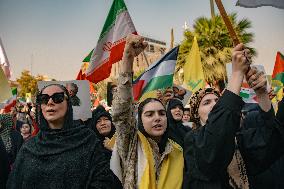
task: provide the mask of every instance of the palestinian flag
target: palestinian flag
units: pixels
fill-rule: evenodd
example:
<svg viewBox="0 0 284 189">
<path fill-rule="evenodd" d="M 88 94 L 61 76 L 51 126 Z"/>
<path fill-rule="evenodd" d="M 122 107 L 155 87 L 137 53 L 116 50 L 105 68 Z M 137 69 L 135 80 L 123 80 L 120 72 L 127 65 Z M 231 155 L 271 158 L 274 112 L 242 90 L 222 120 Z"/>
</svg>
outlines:
<svg viewBox="0 0 284 189">
<path fill-rule="evenodd" d="M 173 77 L 177 58 L 178 54 L 179 47 L 175 47 L 170 51 L 163 57 L 158 61 L 154 63 L 143 73 L 133 82 L 133 92 L 134 100 L 142 100 L 148 97 L 156 97 L 156 90 L 159 89 L 165 89 L 168 87 L 172 87 L 173 83 Z"/>
<path fill-rule="evenodd" d="M 112 64 L 117 62 L 122 59 L 125 43 L 126 38 L 128 34 L 137 34 L 133 23 L 123 0 L 114 0 L 104 25 L 95 49 L 92 54 L 89 67 L 86 72 L 86 78 L 90 81 L 96 83 L 105 79 L 109 77 L 111 70 Z"/>
<path fill-rule="evenodd" d="M 277 52 L 274 68 L 272 76 L 272 80 L 282 84 L 281 85 L 283 86 L 284 82 L 284 56 L 279 52 Z"/>
<path fill-rule="evenodd" d="M 258 100 L 256 94 L 253 89 L 252 90 L 246 82 L 243 82 L 241 88 L 240 94 L 239 94 L 242 98 L 245 103 L 258 103 Z"/>
</svg>

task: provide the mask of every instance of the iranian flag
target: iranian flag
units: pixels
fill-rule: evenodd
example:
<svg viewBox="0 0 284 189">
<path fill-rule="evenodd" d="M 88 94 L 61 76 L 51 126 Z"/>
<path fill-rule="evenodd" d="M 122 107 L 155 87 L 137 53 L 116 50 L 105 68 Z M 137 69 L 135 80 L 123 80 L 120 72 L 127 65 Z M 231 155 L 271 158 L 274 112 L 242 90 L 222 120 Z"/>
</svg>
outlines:
<svg viewBox="0 0 284 189">
<path fill-rule="evenodd" d="M 15 87 L 11 89 L 12 95 L 12 97 L 7 100 L 3 103 L 0 103 L 0 108 L 3 108 L 4 109 L 4 113 L 8 113 L 10 112 L 12 108 L 16 106 L 17 98 L 17 88 Z"/>
<path fill-rule="evenodd" d="M 88 68 L 91 56 L 92 56 L 93 50 L 85 57 L 81 66 L 81 68 L 78 74 L 77 75 L 76 80 L 86 80 L 86 73 L 85 75 L 87 68 Z"/>
<path fill-rule="evenodd" d="M 123 0 L 114 0 L 104 25 L 95 49 L 92 54 L 89 66 L 85 73 L 88 80 L 92 82 L 97 83 L 109 77 L 111 70 L 112 64 L 117 62 L 122 59 L 126 38 L 128 34 L 137 34 L 136 30 Z"/>
<path fill-rule="evenodd" d="M 277 82 L 281 84 L 283 87 L 284 81 L 284 56 L 279 52 L 277 52 L 274 68 L 272 76 L 272 80 Z"/>
<path fill-rule="evenodd" d="M 93 52 L 93 50 L 85 57 L 81 66 L 81 68 L 78 74 L 77 75 L 76 80 L 86 80 L 86 76 L 85 73 L 89 65 L 90 59 Z M 96 93 L 96 91 L 94 87 L 92 82 L 89 81 L 90 93 L 91 95 L 95 95 Z"/>
</svg>

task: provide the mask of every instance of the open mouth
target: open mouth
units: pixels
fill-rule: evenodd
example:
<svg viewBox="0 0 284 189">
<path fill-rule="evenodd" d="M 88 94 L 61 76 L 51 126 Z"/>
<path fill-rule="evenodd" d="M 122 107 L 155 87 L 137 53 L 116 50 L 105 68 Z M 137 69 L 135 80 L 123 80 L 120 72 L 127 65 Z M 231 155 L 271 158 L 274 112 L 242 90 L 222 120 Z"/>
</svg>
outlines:
<svg viewBox="0 0 284 189">
<path fill-rule="evenodd" d="M 153 128 L 158 129 L 164 128 L 161 126 L 163 125 L 158 124 L 154 126 L 153 127 Z"/>
<path fill-rule="evenodd" d="M 56 111 L 52 109 L 48 109 L 50 110 L 48 110 L 46 111 L 52 113 Z"/>
</svg>

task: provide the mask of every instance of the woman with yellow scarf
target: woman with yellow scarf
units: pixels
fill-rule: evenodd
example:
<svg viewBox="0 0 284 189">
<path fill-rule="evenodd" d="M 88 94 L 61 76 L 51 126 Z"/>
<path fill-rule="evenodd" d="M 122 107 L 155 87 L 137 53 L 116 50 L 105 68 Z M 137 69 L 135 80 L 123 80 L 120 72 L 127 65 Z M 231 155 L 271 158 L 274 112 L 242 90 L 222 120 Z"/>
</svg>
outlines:
<svg viewBox="0 0 284 189">
<path fill-rule="evenodd" d="M 111 161 L 111 168 L 121 181 L 124 189 L 131 189 L 135 188 L 146 189 L 179 189 L 182 185 L 184 163 L 183 152 L 182 148 L 176 143 L 168 138 L 168 122 L 166 114 L 166 110 L 161 101 L 155 98 L 149 98 L 140 103 L 138 110 L 138 120 L 137 124 L 133 113 L 132 78 L 133 63 L 134 57 L 141 53 L 147 45 L 140 36 L 130 35 L 127 39 L 124 51 L 123 62 L 120 75 L 119 75 L 117 91 L 114 93 L 113 108 L 112 116 L 114 124 L 116 127 L 116 142 L 114 146 Z"/>
</svg>

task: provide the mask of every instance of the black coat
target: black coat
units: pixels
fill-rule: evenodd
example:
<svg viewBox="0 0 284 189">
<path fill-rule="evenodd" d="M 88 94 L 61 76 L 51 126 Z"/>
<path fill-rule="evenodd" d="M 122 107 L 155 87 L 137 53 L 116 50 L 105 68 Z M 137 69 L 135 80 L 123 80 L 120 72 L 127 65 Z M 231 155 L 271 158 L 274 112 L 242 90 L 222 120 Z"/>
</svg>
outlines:
<svg viewBox="0 0 284 189">
<path fill-rule="evenodd" d="M 242 127 L 240 131 L 237 135 L 239 146 L 246 165 L 250 186 L 251 189 L 264 189 L 268 188 L 273 189 L 279 189 L 284 188 L 284 139 L 283 135 L 284 131 L 283 125 L 281 125 L 277 119 L 275 119 L 273 108 L 268 112 L 264 112 L 259 108 L 257 111 L 249 112 L 246 117 L 243 123 Z"/>
<path fill-rule="evenodd" d="M 37 102 L 37 120 L 40 130 L 40 132 L 34 137 L 28 140 L 21 148 L 18 154 L 7 183 L 7 189 L 37 189 L 62 189 L 66 188 L 71 189 L 87 188 L 106 189 L 116 188 L 114 175 L 110 168 L 109 161 L 107 160 L 99 142 L 94 132 L 84 125 L 78 125 L 79 121 L 73 122 L 73 111 L 70 98 L 67 98 L 68 105 L 63 127 L 62 129 L 50 129 L 47 122 L 44 117 L 40 108 L 40 103 Z M 63 86 L 59 85 L 58 86 L 63 89 L 68 97 L 68 92 Z"/>
<path fill-rule="evenodd" d="M 191 128 L 183 125 L 182 120 L 178 121 L 173 118 L 171 111 L 171 109 L 176 108 L 174 107 L 179 106 L 183 108 L 183 105 L 181 101 L 177 99 L 174 98 L 169 101 L 167 108 L 168 127 L 168 135 L 170 139 L 171 139 L 177 143 L 183 148 L 184 148 L 184 138 L 189 131 L 191 131 Z"/>
<path fill-rule="evenodd" d="M 235 149 L 235 135 L 240 125 L 240 115 L 242 107 L 244 103 L 241 98 L 230 91 L 226 90 L 223 95 L 216 104 L 209 115 L 205 126 L 199 128 L 188 133 L 185 138 L 184 144 L 185 168 L 183 188 L 186 189 L 230 189 L 228 175 L 226 170 L 232 159 Z"/>
<path fill-rule="evenodd" d="M 5 147 L 3 144 L 2 140 L 0 143 L 0 187 L 1 189 L 6 188 L 6 183 L 8 178 L 9 170 L 9 163 L 8 158 Z"/>
<path fill-rule="evenodd" d="M 199 189 L 205 188 L 208 189 L 225 189 L 230 188 L 228 181 L 227 168 L 232 158 L 235 147 L 235 142 L 233 141 L 236 135 L 239 149 L 243 157 L 250 185 L 250 189 L 263 189 L 281 186 L 283 171 L 283 160 L 278 158 L 282 156 L 284 149 L 284 129 L 274 115 L 273 107 L 269 112 L 265 112 L 260 109 L 256 112 L 251 112 L 243 122 L 241 129 L 239 126 L 240 122 L 240 118 L 239 114 L 242 103 L 239 97 L 231 93 L 226 91 L 215 106 L 209 116 L 206 125 L 195 132 L 191 132 L 186 136 L 185 143 L 186 172 L 184 180 L 184 188 Z M 272 171 L 270 167 L 275 162 L 274 169 L 277 165 L 278 169 Z M 268 172 L 263 172 L 268 169 Z M 276 179 L 279 181 L 275 183 Z"/>
<path fill-rule="evenodd" d="M 12 150 L 10 154 L 8 154 L 9 161 L 12 165 L 13 164 L 16 158 L 17 154 L 19 151 L 24 141 L 21 135 L 18 131 L 14 130 L 11 130 L 11 134 L 9 135 L 11 135 L 12 145 Z"/>
</svg>

